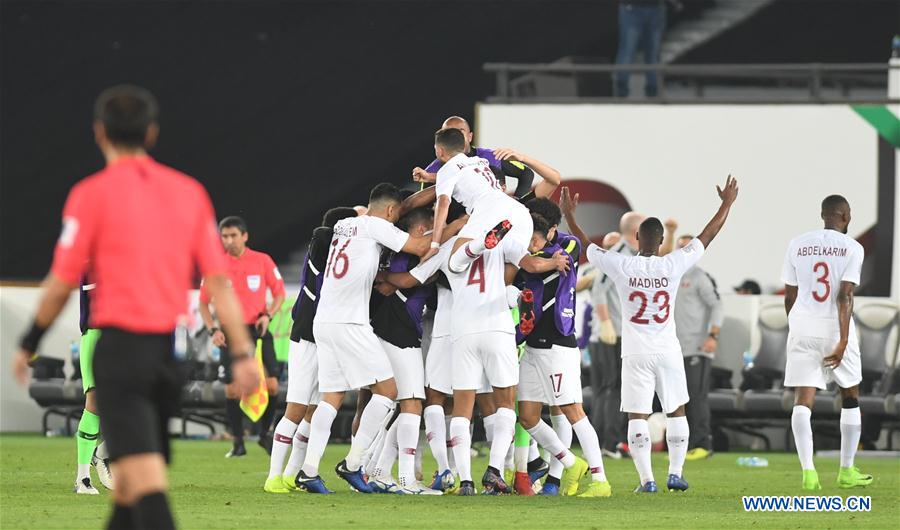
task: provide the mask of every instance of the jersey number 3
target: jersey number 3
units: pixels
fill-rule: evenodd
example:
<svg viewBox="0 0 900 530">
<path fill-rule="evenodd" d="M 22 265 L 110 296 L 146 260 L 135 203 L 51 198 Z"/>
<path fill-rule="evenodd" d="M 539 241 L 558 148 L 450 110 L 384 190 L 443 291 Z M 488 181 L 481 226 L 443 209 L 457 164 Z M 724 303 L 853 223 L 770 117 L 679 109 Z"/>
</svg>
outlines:
<svg viewBox="0 0 900 530">
<path fill-rule="evenodd" d="M 823 262 L 818 262 L 813 267 L 814 274 L 820 275 L 816 278 L 816 282 L 824 285 L 824 293 L 820 294 L 818 288 L 812 291 L 812 296 L 817 302 L 824 303 L 830 298 L 831 288 L 829 280 L 829 274 L 830 272 L 827 263 Z"/>
<path fill-rule="evenodd" d="M 659 311 L 651 317 L 655 322 L 662 324 L 666 322 L 670 316 L 671 310 L 669 303 L 670 299 L 669 294 L 665 291 L 657 291 L 653 296 L 653 303 L 657 305 Z M 635 291 L 629 295 L 629 301 L 632 302 L 639 298 L 640 302 L 640 306 L 637 312 L 630 318 L 631 322 L 638 324 L 645 325 L 649 324 L 650 320 L 643 317 L 648 305 L 648 298 L 643 292 Z"/>
<path fill-rule="evenodd" d="M 349 238 L 339 249 L 337 248 L 338 240 L 332 242 L 332 249 L 328 264 L 326 267 L 326 277 L 330 274 L 336 279 L 340 279 L 345 276 L 349 268 L 350 262 L 349 257 L 345 252 L 351 241 Z M 340 269 L 338 267 L 338 263 L 342 263 Z"/>
</svg>

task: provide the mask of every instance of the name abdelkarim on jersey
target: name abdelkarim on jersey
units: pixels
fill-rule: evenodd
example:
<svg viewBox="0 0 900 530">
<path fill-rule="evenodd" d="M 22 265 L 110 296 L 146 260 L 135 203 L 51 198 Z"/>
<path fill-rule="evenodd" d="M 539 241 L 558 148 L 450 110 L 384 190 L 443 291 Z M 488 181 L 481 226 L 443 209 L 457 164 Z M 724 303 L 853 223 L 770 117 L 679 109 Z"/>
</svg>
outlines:
<svg viewBox="0 0 900 530">
<path fill-rule="evenodd" d="M 587 250 L 588 260 L 614 281 L 620 299 L 622 315 L 622 355 L 657 354 L 681 354 L 681 347 L 676 335 L 676 326 L 673 314 L 677 291 L 681 278 L 702 256 L 705 250 L 701 241 L 695 237 L 687 246 L 661 257 L 627 256 L 613 252 L 608 252 L 593 244 Z"/>
<path fill-rule="evenodd" d="M 369 324 L 369 306 L 372 288 L 378 269 L 382 246 L 399 253 L 410 236 L 386 220 L 376 217 L 365 215 L 358 217 L 344 219 L 336 223 L 323 278 L 315 320 L 319 322 L 340 323 Z"/>
<path fill-rule="evenodd" d="M 487 160 L 479 157 L 469 157 L 464 154 L 460 153 L 449 160 L 438 172 L 436 178 L 436 192 L 438 196 L 443 195 L 449 196 L 461 203 L 469 214 L 473 212 L 477 203 L 483 199 L 493 197 L 502 200 L 513 200 L 506 196 L 489 165 Z"/>
<path fill-rule="evenodd" d="M 864 253 L 863 247 L 851 237 L 831 229 L 822 229 L 808 232 L 793 239 L 789 244 L 785 258 L 782 277 L 784 283 L 798 288 L 797 299 L 789 314 L 790 333 L 795 336 L 831 338 L 839 334 L 838 310 L 836 300 L 840 285 L 844 281 L 859 285 Z M 850 319 L 851 330 L 856 328 Z"/>
</svg>

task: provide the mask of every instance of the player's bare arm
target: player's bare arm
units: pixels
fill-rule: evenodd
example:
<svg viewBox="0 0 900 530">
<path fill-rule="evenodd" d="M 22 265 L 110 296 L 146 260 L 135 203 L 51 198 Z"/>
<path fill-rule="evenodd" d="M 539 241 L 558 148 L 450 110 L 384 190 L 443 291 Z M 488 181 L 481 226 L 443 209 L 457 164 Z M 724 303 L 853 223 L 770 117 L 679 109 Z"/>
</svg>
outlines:
<svg viewBox="0 0 900 530">
<path fill-rule="evenodd" d="M 415 167 L 412 172 L 412 177 L 415 182 L 430 183 L 434 183 L 436 180 L 436 173 L 430 173 L 420 167 Z"/>
<path fill-rule="evenodd" d="M 463 215 L 461 217 L 446 225 L 446 227 L 443 231 L 440 243 L 442 244 L 458 234 L 463 228 L 466 224 L 468 220 L 468 215 Z"/>
<path fill-rule="evenodd" d="M 37 355 L 37 347 L 41 337 L 57 318 L 65 306 L 71 292 L 78 285 L 69 285 L 51 272 L 43 282 L 42 296 L 30 330 L 23 339 L 19 350 L 13 360 L 12 370 L 14 375 L 21 385 L 28 384 L 29 370 L 29 362 Z"/>
<path fill-rule="evenodd" d="M 722 202 L 716 213 L 697 238 L 704 244 L 704 248 L 708 248 L 709 245 L 721 229 L 725 222 L 729 213 L 731 205 L 733 204 L 737 197 L 739 189 L 736 179 L 729 175 L 726 180 L 725 189 L 716 186 L 717 193 Z"/>
<path fill-rule="evenodd" d="M 388 283 L 399 289 L 406 289 L 415 287 L 421 285 L 419 281 L 413 275 L 408 272 L 380 272 L 376 277 L 376 281 L 384 283 Z"/>
<path fill-rule="evenodd" d="M 423 261 L 428 258 L 423 257 L 433 249 L 431 244 L 432 240 L 429 236 L 410 236 L 404 245 L 401 251 L 406 253 L 415 255 L 420 257 Z"/>
<path fill-rule="evenodd" d="M 556 270 L 564 274 L 568 272 L 570 267 L 568 255 L 558 250 L 551 258 L 543 258 L 527 255 L 519 262 L 519 267 L 528 272 L 534 274 L 540 274 Z"/>
<path fill-rule="evenodd" d="M 839 339 L 831 355 L 824 359 L 825 366 L 833 369 L 840 365 L 849 340 L 849 328 L 853 310 L 855 284 L 851 282 L 842 281 L 837 295 L 838 314 L 840 335 Z"/>
<path fill-rule="evenodd" d="M 243 323 L 241 307 L 233 291 L 228 284 L 228 277 L 224 274 L 214 274 L 203 279 L 212 299 L 216 300 L 217 315 L 224 329 L 232 354 L 232 368 L 233 380 L 240 392 L 244 394 L 249 394 L 255 389 L 259 381 L 258 365 L 253 358 L 254 347 L 247 329 Z"/>
<path fill-rule="evenodd" d="M 581 241 L 583 248 L 587 248 L 592 243 L 590 239 L 578 224 L 575 216 L 575 212 L 577 208 L 579 199 L 579 194 L 571 195 L 568 187 L 563 187 L 561 190 L 560 200 L 559 204 L 571 234 Z"/>
<path fill-rule="evenodd" d="M 797 286 L 785 284 L 785 295 L 784 302 L 786 314 L 789 316 L 793 306 L 797 299 L 798 293 L 798 288 Z"/>
<path fill-rule="evenodd" d="M 430 187 L 414 193 L 401 202 L 399 217 L 403 217 L 407 213 L 412 210 L 418 208 L 428 206 L 434 203 L 435 199 L 436 187 Z"/>
<path fill-rule="evenodd" d="M 561 183 L 562 177 L 560 172 L 547 164 L 533 157 L 520 153 L 513 149 L 509 148 L 499 148 L 494 151 L 494 155 L 499 159 L 520 162 L 532 168 L 532 170 L 542 177 L 542 181 L 534 189 L 535 196 L 539 198 L 544 197 L 549 197 Z"/>
<path fill-rule="evenodd" d="M 421 258 L 423 262 L 431 258 L 437 253 L 443 237 L 444 228 L 449 212 L 449 208 L 451 200 L 449 196 L 445 195 L 439 195 L 437 199 L 434 216 L 433 230 L 431 236 L 430 250 Z"/>
<path fill-rule="evenodd" d="M 676 219 L 671 218 L 666 220 L 664 224 L 665 232 L 663 242 L 660 248 L 659 255 L 664 256 L 674 250 L 675 241 L 676 239 L 675 234 L 679 225 Z"/>
</svg>

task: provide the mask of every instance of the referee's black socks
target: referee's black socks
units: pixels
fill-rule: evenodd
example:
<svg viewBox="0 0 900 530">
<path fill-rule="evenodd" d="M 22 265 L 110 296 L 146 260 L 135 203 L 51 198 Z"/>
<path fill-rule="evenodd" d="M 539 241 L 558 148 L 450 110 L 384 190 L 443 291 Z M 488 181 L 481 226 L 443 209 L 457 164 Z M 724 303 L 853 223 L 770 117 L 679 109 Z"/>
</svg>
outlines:
<svg viewBox="0 0 900 530">
<path fill-rule="evenodd" d="M 166 495 L 162 492 L 157 492 L 143 497 L 138 500 L 133 509 L 136 528 L 145 529 L 164 530 L 175 529 L 175 524 L 168 503 Z"/>
<path fill-rule="evenodd" d="M 259 426 L 259 432 L 260 436 L 268 436 L 271 429 L 276 409 L 278 405 L 278 393 L 273 394 L 269 394 L 269 401 L 266 409 L 260 418 L 258 426 Z"/>
<path fill-rule="evenodd" d="M 226 415 L 233 438 L 236 445 L 243 442 L 243 436 L 244 432 L 243 425 L 243 413 L 240 407 L 240 401 L 237 399 L 226 399 L 226 403 L 225 407 L 226 411 Z"/>
<path fill-rule="evenodd" d="M 136 523 L 133 516 L 133 508 L 129 506 L 127 507 L 119 504 L 115 504 L 110 518 L 107 525 L 107 530 L 130 530 L 136 527 Z"/>
</svg>

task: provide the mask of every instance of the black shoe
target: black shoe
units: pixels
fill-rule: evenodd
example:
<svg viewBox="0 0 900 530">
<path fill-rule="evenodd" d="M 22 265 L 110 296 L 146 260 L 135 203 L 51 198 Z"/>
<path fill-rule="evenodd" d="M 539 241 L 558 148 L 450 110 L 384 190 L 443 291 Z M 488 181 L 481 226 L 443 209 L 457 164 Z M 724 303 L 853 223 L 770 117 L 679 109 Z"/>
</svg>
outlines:
<svg viewBox="0 0 900 530">
<path fill-rule="evenodd" d="M 484 489 L 483 494 L 488 495 L 498 495 L 511 494 L 512 492 L 511 488 L 506 484 L 503 478 L 497 470 L 489 466 L 482 477 L 482 484 Z"/>
<path fill-rule="evenodd" d="M 226 458 L 241 457 L 247 454 L 243 441 L 239 442 L 235 442 L 231 451 L 226 454 Z"/>
<path fill-rule="evenodd" d="M 260 434 L 257 444 L 261 447 L 266 451 L 269 456 L 271 456 L 273 444 L 273 439 L 272 435 L 268 434 Z"/>
<path fill-rule="evenodd" d="M 477 493 L 473 481 L 462 481 L 456 495 L 461 496 L 475 496 Z"/>
</svg>

